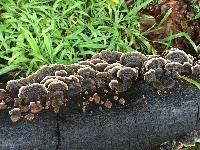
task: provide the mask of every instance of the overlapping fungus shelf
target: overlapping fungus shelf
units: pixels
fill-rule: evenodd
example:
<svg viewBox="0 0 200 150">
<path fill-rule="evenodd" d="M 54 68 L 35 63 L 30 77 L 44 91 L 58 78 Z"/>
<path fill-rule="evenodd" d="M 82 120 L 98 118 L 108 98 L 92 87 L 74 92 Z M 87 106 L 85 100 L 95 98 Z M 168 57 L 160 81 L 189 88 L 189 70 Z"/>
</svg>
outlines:
<svg viewBox="0 0 200 150">
<path fill-rule="evenodd" d="M 137 86 L 136 80 L 144 80 L 151 85 L 151 87 L 160 90 L 165 90 L 174 87 L 179 77 L 178 75 L 193 75 L 199 77 L 200 75 L 200 61 L 195 59 L 190 55 L 179 49 L 174 48 L 167 51 L 164 56 L 152 55 L 146 56 L 139 52 L 129 52 L 127 53 L 103 51 L 93 56 L 91 59 L 70 65 L 63 65 L 59 64 L 45 65 L 43 66 L 33 74 L 25 78 L 18 80 L 12 80 L 7 83 L 6 90 L 0 89 L 0 109 L 4 109 L 8 110 L 12 121 L 15 122 L 22 118 L 30 120 L 34 119 L 34 115 L 45 109 L 50 109 L 57 113 L 58 113 L 61 107 L 66 108 L 73 104 L 81 111 L 86 112 L 94 108 L 100 111 L 104 109 L 111 109 L 115 107 L 121 107 L 126 106 L 128 102 L 122 95 L 128 90 L 135 90 L 131 87 Z M 72 98 L 77 97 L 76 101 Z"/>
</svg>

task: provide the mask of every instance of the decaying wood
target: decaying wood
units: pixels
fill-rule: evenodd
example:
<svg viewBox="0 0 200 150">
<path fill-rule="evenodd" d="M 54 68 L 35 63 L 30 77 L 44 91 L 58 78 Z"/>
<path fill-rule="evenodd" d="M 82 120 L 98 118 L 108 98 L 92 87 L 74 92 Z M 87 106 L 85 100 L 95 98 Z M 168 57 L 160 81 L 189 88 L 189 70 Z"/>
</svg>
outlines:
<svg viewBox="0 0 200 150">
<path fill-rule="evenodd" d="M 28 121 L 22 118 L 19 122 L 13 123 L 11 122 L 8 113 L 4 111 L 0 112 L 0 149 L 8 150 L 13 149 L 53 149 L 65 149 L 69 150 L 82 149 L 134 149 L 134 150 L 151 149 L 164 142 L 193 131 L 194 130 L 200 130 L 199 112 L 200 98 L 200 91 L 193 86 L 187 83 L 178 82 L 176 87 L 167 91 L 158 91 L 154 89 L 142 80 L 136 82 L 137 86 L 131 88 L 126 94 L 125 99 L 128 100 L 128 105 L 124 108 L 117 109 L 92 113 L 77 113 L 69 112 L 67 108 L 64 106 L 58 114 L 48 111 L 41 112 L 34 120 Z"/>
</svg>

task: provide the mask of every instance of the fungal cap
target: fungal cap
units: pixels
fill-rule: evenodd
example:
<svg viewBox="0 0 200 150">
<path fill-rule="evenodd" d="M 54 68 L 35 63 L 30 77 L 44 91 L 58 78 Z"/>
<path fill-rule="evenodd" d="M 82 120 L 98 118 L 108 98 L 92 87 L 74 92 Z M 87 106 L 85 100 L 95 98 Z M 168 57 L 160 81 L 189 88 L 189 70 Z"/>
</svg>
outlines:
<svg viewBox="0 0 200 150">
<path fill-rule="evenodd" d="M 124 84 L 120 82 L 117 80 L 111 80 L 109 84 L 109 87 L 113 90 L 117 92 L 123 92 L 127 91 L 128 87 L 127 88 L 127 84 Z"/>
<path fill-rule="evenodd" d="M 114 63 L 118 61 L 119 61 L 119 59 L 121 55 L 121 53 L 117 52 L 113 51 L 115 52 L 111 52 L 106 50 L 103 50 L 99 53 L 99 57 L 108 63 Z"/>
<path fill-rule="evenodd" d="M 64 70 L 60 70 L 55 72 L 55 76 L 59 76 L 63 77 L 68 76 L 68 73 Z"/>
<path fill-rule="evenodd" d="M 64 92 L 68 90 L 68 85 L 62 81 L 56 80 L 52 82 L 48 85 L 48 90 L 47 88 L 48 92 L 63 91 Z"/>
<path fill-rule="evenodd" d="M 94 78 L 96 74 L 96 71 L 90 67 L 87 67 L 83 68 L 78 69 L 78 72 L 77 70 L 78 75 L 80 75 L 84 78 Z"/>
<path fill-rule="evenodd" d="M 130 67 L 137 68 L 141 68 L 146 60 L 147 60 L 147 57 L 143 54 L 140 52 L 134 51 L 136 52 L 126 53 L 122 54 L 120 58 L 120 63 L 125 66 Z"/>
<path fill-rule="evenodd" d="M 171 63 L 167 63 L 165 66 L 165 69 L 171 72 L 181 72 L 183 68 L 182 69 L 183 65 L 178 62 L 169 62 Z"/>
<path fill-rule="evenodd" d="M 44 84 L 48 79 L 55 79 L 57 77 L 55 76 L 48 76 L 44 77 L 44 78 L 40 83 L 40 84 Z"/>
<path fill-rule="evenodd" d="M 181 64 L 185 63 L 183 62 L 188 62 L 193 63 L 193 59 L 191 55 L 188 56 L 184 51 L 177 48 L 173 48 L 171 49 L 170 49 L 165 57 L 168 62 L 177 62 Z"/>
<path fill-rule="evenodd" d="M 96 70 L 101 71 L 101 72 L 105 70 L 104 69 L 108 66 L 108 63 L 104 62 L 102 63 L 97 63 L 95 66 Z"/>
<path fill-rule="evenodd" d="M 145 80 L 150 83 L 153 82 L 155 82 L 157 80 L 156 77 L 155 70 L 154 69 L 150 69 L 149 71 L 144 74 L 144 80 Z"/>
<path fill-rule="evenodd" d="M 164 58 L 160 57 L 158 58 L 154 58 L 150 59 L 145 62 L 145 69 L 147 70 L 152 69 L 163 68 L 167 62 Z"/>
<path fill-rule="evenodd" d="M 123 67 L 125 68 L 121 68 L 121 69 L 117 71 L 117 77 L 124 81 L 133 80 L 131 79 L 136 80 L 138 76 L 138 72 L 135 68 L 127 67 Z"/>
<path fill-rule="evenodd" d="M 17 122 L 21 117 L 21 112 L 19 108 L 13 108 L 10 112 L 9 110 L 9 114 L 12 116 L 10 117 L 12 122 Z"/>
<path fill-rule="evenodd" d="M 96 59 L 91 59 L 90 62 L 95 65 L 99 63 L 105 63 L 105 61 L 98 58 Z"/>
<path fill-rule="evenodd" d="M 104 70 L 104 72 L 107 72 L 111 69 L 116 66 L 124 66 L 122 64 L 118 63 L 112 63 L 114 64 L 109 64 Z"/>
<path fill-rule="evenodd" d="M 32 102 L 36 101 L 40 101 L 39 100 L 43 102 L 46 100 L 47 91 L 44 85 L 42 84 L 37 83 L 33 83 L 33 84 L 25 86 L 22 86 L 19 90 L 19 92 L 18 97 L 24 100 L 24 102 L 28 103 L 32 101 Z"/>
<path fill-rule="evenodd" d="M 194 75 L 200 76 L 200 64 L 196 64 L 196 65 L 191 67 L 192 73 Z"/>
</svg>

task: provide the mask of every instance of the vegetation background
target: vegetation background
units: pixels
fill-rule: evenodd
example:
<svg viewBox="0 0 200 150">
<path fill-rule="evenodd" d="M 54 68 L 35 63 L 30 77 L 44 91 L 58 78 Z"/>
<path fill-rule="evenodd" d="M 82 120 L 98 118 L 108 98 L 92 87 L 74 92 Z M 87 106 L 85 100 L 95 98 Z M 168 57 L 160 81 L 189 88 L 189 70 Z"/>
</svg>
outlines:
<svg viewBox="0 0 200 150">
<path fill-rule="evenodd" d="M 151 22 L 154 18 L 150 15 L 141 15 L 141 11 L 151 5 L 155 5 L 160 2 L 153 0 L 137 0 L 129 7 L 124 0 L 69 0 L 1 0 L 0 5 L 0 75 L 15 71 L 15 76 L 22 72 L 28 75 L 44 64 L 56 63 L 69 64 L 87 58 L 103 49 L 107 49 L 113 51 L 132 51 L 136 50 L 141 51 L 147 54 L 156 53 L 155 43 L 159 43 L 163 45 L 167 45 L 166 49 L 173 46 L 171 43 L 173 39 L 183 36 L 192 44 L 193 48 L 197 50 L 196 46 L 187 33 L 182 32 L 175 34 L 163 39 L 152 39 L 146 36 L 152 32 L 160 29 L 172 12 L 171 9 L 166 10 L 162 19 L 158 22 Z M 198 19 L 200 16 L 200 4 L 194 2 L 192 7 L 195 9 L 195 15 L 190 19 Z M 144 31 L 141 23 L 145 22 L 153 25 L 150 28 Z"/>
</svg>

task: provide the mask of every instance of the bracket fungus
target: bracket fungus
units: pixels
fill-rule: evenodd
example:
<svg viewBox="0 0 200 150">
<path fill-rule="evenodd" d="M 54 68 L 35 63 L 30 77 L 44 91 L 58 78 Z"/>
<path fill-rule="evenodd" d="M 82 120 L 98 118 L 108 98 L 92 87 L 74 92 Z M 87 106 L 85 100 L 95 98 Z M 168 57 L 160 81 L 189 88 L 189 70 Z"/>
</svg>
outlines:
<svg viewBox="0 0 200 150">
<path fill-rule="evenodd" d="M 143 64 L 147 59 L 147 57 L 143 54 L 140 52 L 132 52 L 130 53 L 125 53 L 121 55 L 120 59 L 120 63 L 123 65 L 127 67 L 131 67 L 140 69 L 143 65 Z"/>
<path fill-rule="evenodd" d="M 145 80 L 151 84 L 156 88 L 161 90 L 169 88 L 172 88 L 175 84 L 176 81 L 178 77 L 177 75 L 179 74 L 188 75 L 195 74 L 193 75 L 198 75 L 198 68 L 195 68 L 198 66 L 193 66 L 194 62 L 194 58 L 190 55 L 187 54 L 183 51 L 176 48 L 171 48 L 173 49 L 168 50 L 164 58 L 160 57 L 159 58 L 157 57 L 149 59 L 144 63 L 144 80 Z"/>
<path fill-rule="evenodd" d="M 98 54 L 99 58 L 105 61 L 107 61 L 105 62 L 112 64 L 110 63 L 114 63 L 118 61 L 119 61 L 120 58 L 122 54 L 121 52 L 111 52 L 106 50 L 102 50 L 99 54 L 99 56 Z"/>
<path fill-rule="evenodd" d="M 67 65 L 51 64 L 53 65 L 45 65 L 33 74 L 24 79 L 16 80 L 12 80 L 7 83 L 6 90 L 0 90 L 0 108 L 7 108 L 8 103 L 11 104 L 10 109 L 11 120 L 15 122 L 19 120 L 25 112 L 24 118 L 31 120 L 34 118 L 34 114 L 46 109 L 51 108 L 57 113 L 63 105 L 68 106 L 72 103 L 76 103 L 78 108 L 82 107 L 82 111 L 92 110 L 89 108 L 93 106 L 100 109 L 107 108 L 111 109 L 115 107 L 117 102 L 118 104 L 125 105 L 125 99 L 119 95 L 115 95 L 130 90 L 134 90 L 135 89 L 130 87 L 138 86 L 136 80 L 141 80 L 141 76 L 148 83 L 158 90 L 164 90 L 173 87 L 178 82 L 177 78 L 178 78 L 177 74 L 200 76 L 200 61 L 187 54 L 184 51 L 174 48 L 167 51 L 165 55 L 161 56 L 157 55 L 148 55 L 146 56 L 140 52 L 135 51 L 126 53 L 116 52 L 112 52 L 104 50 L 96 54 L 90 59 L 75 64 Z M 78 100 L 74 100 L 75 97 Z"/>
<path fill-rule="evenodd" d="M 25 86 L 22 86 L 19 90 L 19 92 L 18 97 L 25 101 L 26 102 L 30 102 L 41 101 L 41 102 L 45 101 L 46 97 L 47 91 L 43 84 L 35 83 L 33 83 L 33 84 Z"/>
</svg>

